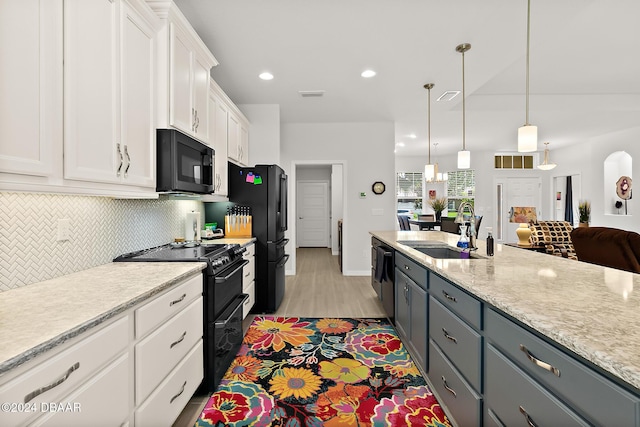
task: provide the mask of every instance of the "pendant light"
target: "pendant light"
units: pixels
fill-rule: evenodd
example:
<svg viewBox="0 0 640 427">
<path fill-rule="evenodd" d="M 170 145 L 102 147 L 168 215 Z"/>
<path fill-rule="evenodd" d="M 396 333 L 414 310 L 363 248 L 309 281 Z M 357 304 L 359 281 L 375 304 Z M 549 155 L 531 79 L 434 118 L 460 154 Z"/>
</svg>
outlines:
<svg viewBox="0 0 640 427">
<path fill-rule="evenodd" d="M 430 137 L 431 133 L 430 118 L 431 92 L 431 90 L 434 86 L 433 82 L 424 85 L 424 88 L 428 90 L 428 163 L 424 169 L 424 177 L 427 182 L 431 182 L 436 178 L 437 170 L 437 166 L 431 163 L 431 146 Z"/>
<path fill-rule="evenodd" d="M 518 152 L 532 152 L 537 151 L 537 126 L 534 126 L 529 123 L 529 66 L 530 36 L 530 8 L 531 0 L 528 0 L 527 15 L 527 36 L 526 59 L 526 111 L 525 124 L 518 129 Z"/>
<path fill-rule="evenodd" d="M 465 131 L 465 94 L 464 53 L 468 51 L 471 47 L 471 45 L 467 43 L 463 43 L 456 47 L 456 51 L 462 54 L 462 106 L 463 104 L 462 113 L 463 120 L 462 129 L 462 143 L 463 141 L 462 151 L 458 151 L 458 169 L 470 169 L 470 151 L 466 150 Z"/>
<path fill-rule="evenodd" d="M 558 166 L 554 163 L 550 163 L 549 160 L 549 151 L 548 146 L 549 142 L 545 142 L 544 159 L 543 163 L 537 166 L 538 169 L 545 170 L 550 170 Z"/>
</svg>

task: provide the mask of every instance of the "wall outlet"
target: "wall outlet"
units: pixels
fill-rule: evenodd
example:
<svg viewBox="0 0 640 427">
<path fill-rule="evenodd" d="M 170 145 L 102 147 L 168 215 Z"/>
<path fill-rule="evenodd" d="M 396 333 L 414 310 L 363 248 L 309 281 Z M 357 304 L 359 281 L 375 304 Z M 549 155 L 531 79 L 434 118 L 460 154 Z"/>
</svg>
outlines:
<svg viewBox="0 0 640 427">
<path fill-rule="evenodd" d="M 71 226 L 69 218 L 58 219 L 57 232 L 57 241 L 65 241 L 70 240 L 71 236 Z"/>
</svg>

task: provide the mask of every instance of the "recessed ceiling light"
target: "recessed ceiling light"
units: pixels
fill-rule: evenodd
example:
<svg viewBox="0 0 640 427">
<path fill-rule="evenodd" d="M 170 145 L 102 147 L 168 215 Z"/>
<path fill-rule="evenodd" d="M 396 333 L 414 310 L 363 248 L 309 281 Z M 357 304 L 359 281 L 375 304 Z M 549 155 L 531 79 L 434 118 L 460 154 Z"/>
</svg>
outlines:
<svg viewBox="0 0 640 427">
<path fill-rule="evenodd" d="M 273 74 L 272 74 L 268 72 L 264 72 L 259 75 L 259 77 L 260 79 L 265 80 L 271 80 L 274 78 Z"/>
<path fill-rule="evenodd" d="M 405 143 L 401 142 L 397 142 L 396 145 L 400 147 L 404 147 L 405 145 Z"/>
<path fill-rule="evenodd" d="M 436 99 L 438 100 L 436 101 L 450 101 L 456 97 L 460 92 L 461 91 L 446 91 Z"/>
<path fill-rule="evenodd" d="M 410 134 L 406 136 L 410 138 L 412 139 L 416 139 L 418 137 L 414 134 Z"/>
<path fill-rule="evenodd" d="M 361 74 L 362 77 L 366 78 L 370 78 L 376 75 L 376 72 L 372 70 L 369 69 L 364 71 Z"/>
</svg>

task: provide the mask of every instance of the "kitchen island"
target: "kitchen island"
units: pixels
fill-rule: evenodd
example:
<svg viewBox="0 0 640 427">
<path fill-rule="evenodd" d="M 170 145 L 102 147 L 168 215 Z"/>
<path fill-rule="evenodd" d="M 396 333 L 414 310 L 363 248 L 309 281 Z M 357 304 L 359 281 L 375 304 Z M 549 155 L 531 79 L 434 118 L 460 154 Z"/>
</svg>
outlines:
<svg viewBox="0 0 640 427">
<path fill-rule="evenodd" d="M 436 231 L 379 231 L 370 234 L 396 250 L 396 312 L 403 299 L 399 283 L 412 282 L 410 273 L 404 274 L 398 259 L 408 259 L 426 270 L 423 289 L 430 294 L 425 309 L 429 314 L 428 328 L 429 345 L 424 350 L 429 361 L 427 372 L 432 382 L 441 380 L 432 376 L 434 367 L 451 365 L 469 388 L 471 399 L 480 403 L 485 425 L 510 424 L 488 408 L 499 407 L 507 397 L 495 398 L 501 386 L 491 371 L 496 367 L 510 366 L 535 389 L 541 389 L 544 395 L 562 401 L 558 404 L 578 425 L 603 423 L 601 419 L 580 407 L 583 395 L 600 394 L 614 402 L 624 401 L 630 413 L 618 418 L 625 425 L 638 425 L 640 382 L 640 294 L 632 290 L 640 288 L 640 275 L 498 244 L 493 257 L 486 257 L 485 241 L 478 241 L 477 259 L 439 259 L 428 256 L 413 247 L 418 241 L 455 247 L 459 236 Z M 451 331 L 441 326 L 441 317 L 450 315 L 474 341 L 478 354 L 478 366 L 470 370 L 473 374 L 466 374 L 467 366 L 456 366 L 456 355 L 450 356 L 438 342 L 445 336 L 444 343 L 454 342 Z M 453 299 L 448 288 L 458 292 L 476 306 L 478 322 L 474 322 L 472 312 L 446 306 Z M 555 381 L 574 382 L 574 387 L 590 387 L 591 382 L 582 383 L 582 375 L 572 376 L 573 369 L 583 373 L 604 389 L 563 391 L 564 384 L 556 386 Z M 542 360 L 541 352 L 548 351 L 570 364 L 564 370 Z M 535 352 L 519 339 L 532 339 L 540 349 Z M 443 389 L 450 393 L 450 380 Z M 507 381 L 508 375 L 501 369 L 500 374 Z M 517 417 L 526 418 L 521 409 Z M 462 342 L 451 344 L 460 348 Z M 525 362 L 516 360 L 521 355 Z M 511 387 L 517 388 L 513 379 Z"/>
</svg>

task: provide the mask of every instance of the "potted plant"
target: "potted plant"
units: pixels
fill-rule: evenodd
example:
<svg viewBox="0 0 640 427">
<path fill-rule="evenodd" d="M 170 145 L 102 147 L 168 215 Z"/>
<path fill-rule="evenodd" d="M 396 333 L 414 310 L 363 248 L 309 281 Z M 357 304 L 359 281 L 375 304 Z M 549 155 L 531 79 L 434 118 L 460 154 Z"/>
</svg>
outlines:
<svg viewBox="0 0 640 427">
<path fill-rule="evenodd" d="M 579 204 L 579 227 L 587 227 L 589 226 L 590 218 L 590 213 L 591 209 L 589 201 L 580 201 Z"/>
<path fill-rule="evenodd" d="M 442 211 L 446 210 L 447 205 L 447 201 L 446 197 L 441 197 L 439 198 L 429 199 L 428 203 L 434 211 L 435 213 L 435 217 L 436 221 L 440 221 L 441 219 Z"/>
</svg>

